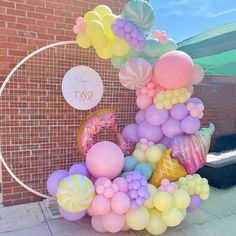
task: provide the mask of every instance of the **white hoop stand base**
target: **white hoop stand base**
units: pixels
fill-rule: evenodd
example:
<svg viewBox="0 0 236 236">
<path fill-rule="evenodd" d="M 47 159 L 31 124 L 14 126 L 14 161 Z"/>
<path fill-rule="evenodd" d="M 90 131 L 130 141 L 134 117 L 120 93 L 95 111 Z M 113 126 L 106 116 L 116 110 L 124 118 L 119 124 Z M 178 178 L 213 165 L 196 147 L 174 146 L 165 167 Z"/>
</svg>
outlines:
<svg viewBox="0 0 236 236">
<path fill-rule="evenodd" d="M 63 42 L 59 42 L 48 45 L 38 49 L 27 56 L 18 63 L 12 70 L 6 78 L 2 85 L 0 89 L 0 95 L 1 97 L 5 87 L 10 80 L 10 79 L 17 69 L 24 63 L 32 57 L 37 54 L 49 48 L 51 48 L 57 46 L 73 44 L 77 43 L 74 41 L 61 41 Z M 1 150 L 0 151 L 0 160 L 6 169 L 13 179 L 23 187 L 34 194 L 43 198 L 51 198 L 51 196 L 41 193 L 31 188 L 20 180 L 12 171 L 7 164 L 2 155 Z"/>
</svg>

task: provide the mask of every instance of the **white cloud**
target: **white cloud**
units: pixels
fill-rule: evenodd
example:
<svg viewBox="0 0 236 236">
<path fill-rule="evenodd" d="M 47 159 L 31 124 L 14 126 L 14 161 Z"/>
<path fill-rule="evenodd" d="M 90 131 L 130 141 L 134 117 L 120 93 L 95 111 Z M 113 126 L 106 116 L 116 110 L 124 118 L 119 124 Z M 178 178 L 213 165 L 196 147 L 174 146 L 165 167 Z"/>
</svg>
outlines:
<svg viewBox="0 0 236 236">
<path fill-rule="evenodd" d="M 218 12 L 217 13 L 209 12 L 208 13 L 206 16 L 209 18 L 212 18 L 221 16 L 226 15 L 231 13 L 236 12 L 236 8 L 232 8 L 234 9 L 230 9 Z"/>
</svg>

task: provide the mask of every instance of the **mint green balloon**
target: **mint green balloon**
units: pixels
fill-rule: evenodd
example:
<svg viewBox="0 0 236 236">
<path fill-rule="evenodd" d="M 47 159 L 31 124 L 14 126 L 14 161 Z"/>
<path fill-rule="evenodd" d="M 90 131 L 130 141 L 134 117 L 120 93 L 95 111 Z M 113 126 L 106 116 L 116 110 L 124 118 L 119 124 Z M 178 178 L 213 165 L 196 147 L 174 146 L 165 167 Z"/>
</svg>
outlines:
<svg viewBox="0 0 236 236">
<path fill-rule="evenodd" d="M 144 55 L 147 57 L 154 58 L 160 56 L 161 48 L 161 44 L 159 40 L 155 39 L 147 39 L 145 42 L 144 51 Z"/>
<path fill-rule="evenodd" d="M 148 57 L 144 57 L 145 60 L 149 62 L 153 67 L 155 64 L 159 59 L 159 57 L 154 57 L 152 58 Z"/>
<path fill-rule="evenodd" d="M 169 38 L 168 38 L 166 43 L 161 46 L 161 50 L 160 55 L 161 56 L 168 52 L 173 51 L 177 49 L 177 45 L 175 41 L 173 39 Z"/>
<path fill-rule="evenodd" d="M 119 69 L 121 66 L 126 60 L 126 56 L 120 57 L 114 56 L 111 58 L 111 62 L 113 66 L 117 69 Z"/>
<path fill-rule="evenodd" d="M 141 53 L 136 51 L 137 50 L 131 49 L 130 49 L 126 56 L 126 60 L 128 60 L 132 58 L 139 58 Z"/>
</svg>

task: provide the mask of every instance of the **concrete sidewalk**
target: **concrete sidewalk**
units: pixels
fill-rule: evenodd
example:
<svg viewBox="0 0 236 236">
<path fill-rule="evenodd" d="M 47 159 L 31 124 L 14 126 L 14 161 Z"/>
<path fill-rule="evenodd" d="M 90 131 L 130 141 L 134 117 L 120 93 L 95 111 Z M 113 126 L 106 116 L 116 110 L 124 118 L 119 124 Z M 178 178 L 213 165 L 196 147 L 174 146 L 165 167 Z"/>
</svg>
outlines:
<svg viewBox="0 0 236 236">
<path fill-rule="evenodd" d="M 4 208 L 0 208 L 0 235 L 3 236 L 73 236 L 81 235 L 79 236 L 94 235 L 112 235 L 110 234 L 103 234 L 97 233 L 91 228 L 89 216 L 77 222 L 70 222 L 61 218 L 53 219 L 48 212 L 43 202 L 37 202 L 39 203 L 34 203 L 9 207 Z M 184 221 L 180 226 L 173 228 L 169 228 L 163 236 L 222 236 L 232 236 L 236 235 L 236 186 L 226 190 L 219 190 L 211 187 L 211 194 L 209 199 L 203 205 L 200 209 L 188 215 Z M 115 234 L 113 235 L 127 235 L 132 236 L 136 235 L 140 236 L 149 235 L 146 231 L 139 232 L 129 231 Z"/>
</svg>

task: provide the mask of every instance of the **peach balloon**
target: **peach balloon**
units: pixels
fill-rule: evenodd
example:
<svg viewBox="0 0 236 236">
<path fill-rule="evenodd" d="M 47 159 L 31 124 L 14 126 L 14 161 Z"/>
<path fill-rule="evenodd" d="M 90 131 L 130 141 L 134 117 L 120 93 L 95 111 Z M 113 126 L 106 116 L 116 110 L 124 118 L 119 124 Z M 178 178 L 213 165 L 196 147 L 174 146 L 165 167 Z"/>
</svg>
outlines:
<svg viewBox="0 0 236 236">
<path fill-rule="evenodd" d="M 122 151 L 119 146 L 114 143 L 107 141 L 103 141 L 95 144 L 90 148 L 87 154 L 86 159 L 86 164 L 89 171 L 92 175 L 98 178 L 99 177 L 106 177 L 110 179 L 113 179 L 119 175 L 123 168 L 124 164 L 124 156 Z"/>
<path fill-rule="evenodd" d="M 172 51 L 163 55 L 157 62 L 155 66 L 155 77 L 158 83 L 163 87 L 167 89 L 176 89 L 184 87 L 186 87 L 190 84 L 192 80 L 193 70 L 193 62 L 190 56 L 187 54 L 183 52 L 179 51 Z"/>
<path fill-rule="evenodd" d="M 103 225 L 102 222 L 101 216 L 92 216 L 91 220 L 91 224 L 94 230 L 98 232 L 102 233 L 106 232 L 106 230 Z"/>
<path fill-rule="evenodd" d="M 111 207 L 110 200 L 106 198 L 102 195 L 96 195 L 93 200 L 92 202 L 92 206 L 91 207 L 94 211 L 95 214 L 100 215 L 105 215 L 109 213 L 111 209 Z"/>
</svg>

